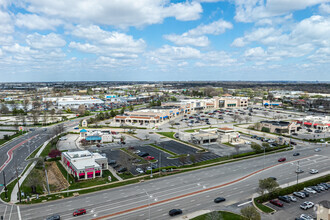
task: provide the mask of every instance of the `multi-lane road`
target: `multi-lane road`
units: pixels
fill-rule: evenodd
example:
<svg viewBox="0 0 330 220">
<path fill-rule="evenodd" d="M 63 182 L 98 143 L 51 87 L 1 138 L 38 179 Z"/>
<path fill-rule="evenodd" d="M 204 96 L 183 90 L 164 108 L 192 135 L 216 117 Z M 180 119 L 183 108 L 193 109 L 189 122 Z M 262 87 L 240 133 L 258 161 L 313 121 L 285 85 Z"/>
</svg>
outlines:
<svg viewBox="0 0 330 220">
<path fill-rule="evenodd" d="M 318 169 L 320 173 L 328 171 L 330 163 L 330 148 L 323 148 L 321 152 L 314 152 L 315 146 L 307 146 L 299 147 L 294 150 L 240 161 L 184 173 L 163 178 L 160 178 L 140 183 L 84 195 L 77 197 L 40 204 L 15 207 L 17 206 L 3 205 L 0 209 L 0 214 L 5 212 L 5 219 L 14 219 L 45 219 L 46 217 L 56 213 L 61 215 L 61 219 L 75 219 L 72 215 L 73 211 L 78 208 L 86 208 L 88 213 L 78 219 L 149 219 L 150 212 L 150 219 L 169 219 L 168 212 L 170 209 L 179 208 L 183 210 L 183 214 L 187 214 L 199 210 L 207 209 L 208 210 L 235 209 L 236 205 L 250 200 L 252 195 L 256 192 L 258 185 L 258 180 L 272 176 L 276 177 L 280 184 L 294 183 L 297 177 L 295 171 L 298 160 L 301 168 L 306 171 L 298 176 L 300 179 L 310 176 L 308 170 L 313 168 Z M 221 196 L 227 198 L 226 203 L 216 204 L 212 201 L 216 196 Z M 287 161 L 283 163 L 276 162 L 279 157 L 286 157 Z M 295 152 L 300 152 L 301 156 L 295 157 L 292 155 Z"/>
</svg>

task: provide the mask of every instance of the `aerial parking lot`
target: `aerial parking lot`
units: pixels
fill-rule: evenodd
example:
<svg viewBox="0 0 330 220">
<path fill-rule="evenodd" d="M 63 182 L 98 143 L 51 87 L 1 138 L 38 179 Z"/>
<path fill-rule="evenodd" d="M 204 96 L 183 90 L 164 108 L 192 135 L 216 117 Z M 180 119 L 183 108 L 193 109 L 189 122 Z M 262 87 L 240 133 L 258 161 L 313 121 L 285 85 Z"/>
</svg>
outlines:
<svg viewBox="0 0 330 220">
<path fill-rule="evenodd" d="M 294 196 L 295 197 L 297 201 L 293 202 L 294 201 L 290 201 L 289 203 L 281 201 L 282 204 L 283 202 L 283 207 L 279 207 L 270 203 L 267 203 L 267 205 L 275 210 L 274 219 L 294 219 L 300 217 L 302 213 L 303 214 L 308 215 L 314 218 L 316 218 L 317 214 L 317 204 L 322 201 L 327 200 L 329 200 L 330 196 L 330 189 L 313 194 L 314 193 L 309 193 L 309 197 L 301 198 Z M 314 203 L 314 207 L 310 208 L 308 208 L 305 210 L 300 207 L 301 203 L 302 204 L 307 201 Z"/>
</svg>

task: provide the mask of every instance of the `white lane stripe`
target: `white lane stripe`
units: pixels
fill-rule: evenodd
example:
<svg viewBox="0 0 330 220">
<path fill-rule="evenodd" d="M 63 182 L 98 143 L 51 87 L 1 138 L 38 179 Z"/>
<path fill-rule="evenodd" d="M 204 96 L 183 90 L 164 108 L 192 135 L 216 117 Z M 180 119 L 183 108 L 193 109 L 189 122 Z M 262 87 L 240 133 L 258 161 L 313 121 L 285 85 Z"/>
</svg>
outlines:
<svg viewBox="0 0 330 220">
<path fill-rule="evenodd" d="M 3 215 L 4 219 L 5 219 L 7 208 L 8 206 L 6 204 L 5 210 Z"/>
<path fill-rule="evenodd" d="M 248 201 L 244 203 L 242 203 L 236 206 L 238 207 L 248 204 L 252 202 L 252 200 Z"/>
<path fill-rule="evenodd" d="M 18 216 L 19 220 L 22 220 L 19 206 L 17 206 L 17 208 Z"/>
<path fill-rule="evenodd" d="M 13 207 L 13 204 L 11 207 L 9 218 L 8 220 L 12 219 L 11 218 L 12 211 Z"/>
</svg>

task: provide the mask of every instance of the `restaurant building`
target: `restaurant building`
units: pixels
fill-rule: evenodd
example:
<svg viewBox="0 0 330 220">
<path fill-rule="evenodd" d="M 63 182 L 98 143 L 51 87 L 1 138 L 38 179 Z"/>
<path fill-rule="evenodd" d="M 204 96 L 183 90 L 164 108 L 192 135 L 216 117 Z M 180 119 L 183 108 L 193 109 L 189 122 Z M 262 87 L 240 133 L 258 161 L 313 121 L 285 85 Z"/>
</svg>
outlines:
<svg viewBox="0 0 330 220">
<path fill-rule="evenodd" d="M 82 179 L 93 179 L 98 177 L 102 177 L 102 170 L 108 169 L 108 163 L 107 158 L 103 156 L 98 153 L 92 153 L 86 150 L 86 151 L 64 152 L 62 153 L 61 157 L 61 161 L 64 166 L 70 174 L 81 180 Z"/>
</svg>

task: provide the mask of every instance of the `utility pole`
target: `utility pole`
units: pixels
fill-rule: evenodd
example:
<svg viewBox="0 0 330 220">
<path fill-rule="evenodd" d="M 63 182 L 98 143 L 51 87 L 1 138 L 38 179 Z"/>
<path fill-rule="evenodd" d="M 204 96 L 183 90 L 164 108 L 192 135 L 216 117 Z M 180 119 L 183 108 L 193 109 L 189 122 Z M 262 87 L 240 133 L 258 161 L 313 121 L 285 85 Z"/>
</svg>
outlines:
<svg viewBox="0 0 330 220">
<path fill-rule="evenodd" d="M 17 164 L 16 166 L 16 173 L 18 188 L 19 198 L 19 202 L 21 202 L 21 193 L 19 181 L 18 175 Z"/>
<path fill-rule="evenodd" d="M 161 176 L 161 168 L 160 170 L 161 166 L 161 153 L 160 151 L 159 158 L 159 176 Z"/>
<path fill-rule="evenodd" d="M 298 185 L 298 180 L 299 172 L 298 171 L 300 171 L 299 162 L 300 161 L 297 161 L 297 173 L 296 171 L 297 175 L 297 183 Z"/>
<path fill-rule="evenodd" d="M 5 176 L 5 171 L 3 171 L 4 187 L 5 196 L 6 200 L 8 198 L 7 195 L 7 190 Z"/>
</svg>

